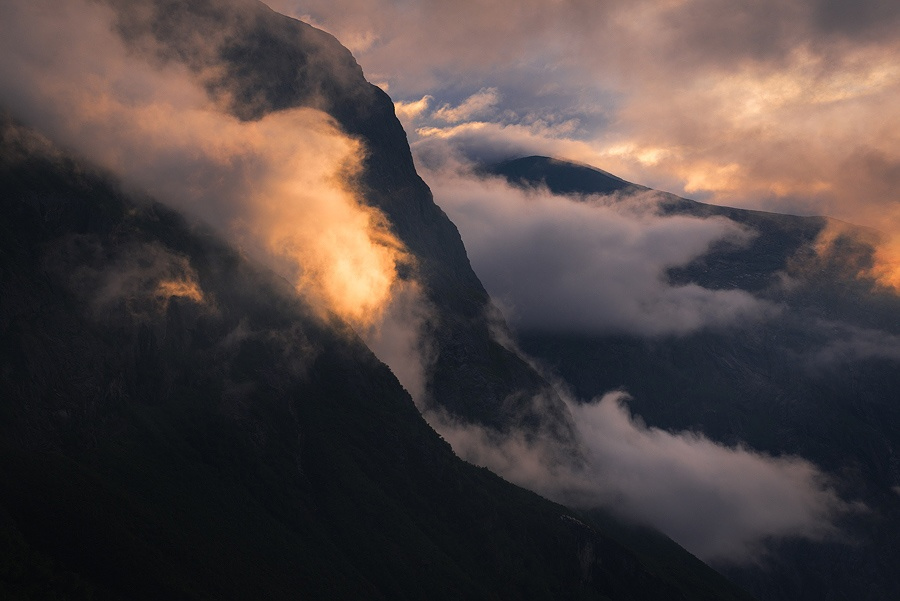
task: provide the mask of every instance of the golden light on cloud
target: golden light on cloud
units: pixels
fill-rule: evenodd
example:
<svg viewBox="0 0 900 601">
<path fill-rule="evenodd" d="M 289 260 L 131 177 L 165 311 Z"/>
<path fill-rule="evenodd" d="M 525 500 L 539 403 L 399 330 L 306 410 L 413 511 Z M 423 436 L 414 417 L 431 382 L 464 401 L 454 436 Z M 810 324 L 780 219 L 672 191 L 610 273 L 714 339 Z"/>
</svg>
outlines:
<svg viewBox="0 0 900 601">
<path fill-rule="evenodd" d="M 160 281 L 156 290 L 156 296 L 166 301 L 172 297 L 186 298 L 196 303 L 200 303 L 204 302 L 204 296 L 200 287 L 196 281 L 184 279 L 172 279 Z"/>
<path fill-rule="evenodd" d="M 836 220 L 830 218 L 813 243 L 814 256 L 794 261 L 790 270 L 800 272 L 809 271 L 818 272 L 837 269 L 842 277 L 860 279 L 884 291 L 900 294 L 900 240 L 896 237 L 890 238 L 885 233 Z"/>
<path fill-rule="evenodd" d="M 311 109 L 298 109 L 269 115 L 256 122 L 241 122 L 219 114 L 211 115 L 216 122 L 201 130 L 192 144 L 200 146 L 215 163 L 207 179 L 223 176 L 227 179 L 214 185 L 236 185 L 234 190 L 221 190 L 231 205 L 226 227 L 251 252 L 277 268 L 323 317 L 334 314 L 358 327 L 368 327 L 380 320 L 394 293 L 398 265 L 408 260 L 402 244 L 390 231 L 386 220 L 378 210 L 363 204 L 357 198 L 349 183 L 359 171 L 363 150 L 358 142 L 341 133 L 324 113 Z M 207 191 L 197 199 L 209 211 Z"/>
<path fill-rule="evenodd" d="M 735 122 L 747 122 L 758 121 L 767 125 L 778 110 L 852 101 L 870 96 L 891 88 L 900 82 L 900 67 L 890 58 L 881 54 L 852 57 L 844 57 L 843 67 L 831 72 L 823 57 L 814 55 L 803 49 L 796 49 L 788 66 L 779 70 L 764 68 L 748 68 L 724 77 L 720 74 L 701 80 L 700 89 L 707 89 L 710 97 L 719 99 L 719 103 L 731 105 L 730 115 Z"/>
<path fill-rule="evenodd" d="M 267 184 L 255 197 L 255 206 L 249 224 L 252 235 L 262 240 L 268 253 L 291 264 L 295 286 L 318 307 L 327 309 L 358 326 L 369 326 L 380 320 L 393 295 L 397 277 L 397 265 L 408 260 L 401 243 L 389 230 L 386 220 L 377 210 L 359 203 L 345 182 L 358 169 L 361 150 L 356 142 L 319 123 L 314 152 L 286 148 L 288 153 L 269 162 L 275 169 Z M 257 125 L 270 148 L 285 124 L 278 118 L 266 118 Z"/>
<path fill-rule="evenodd" d="M 419 100 L 407 102 L 398 101 L 394 103 L 395 111 L 398 118 L 404 123 L 410 123 L 425 113 L 428 109 L 433 97 L 426 95 Z"/>
<path fill-rule="evenodd" d="M 16 4 L 17 25 L 1 43 L 0 76 L 11 83 L 3 88 L 0 100 L 25 121 L 38 124 L 49 138 L 122 177 L 126 185 L 206 222 L 242 246 L 244 250 L 290 280 L 321 316 L 336 315 L 362 327 L 377 321 L 390 301 L 404 251 L 378 211 L 360 202 L 349 183 L 358 171 L 363 152 L 360 144 L 343 133 L 326 113 L 307 107 L 276 112 L 256 121 L 241 121 L 222 108 L 229 100 L 211 101 L 198 76 L 179 64 L 160 64 L 125 49 L 111 26 L 113 14 L 99 3 L 71 2 L 59 8 L 68 26 L 44 18 L 52 4 L 47 0 Z M 196 283 L 183 278 L 165 276 L 154 291 L 161 297 L 204 298 Z M 62 53 L 44 42 L 53 39 Z"/>
<path fill-rule="evenodd" d="M 877 247 L 875 254 L 875 264 L 871 270 L 871 274 L 879 286 L 896 294 L 900 294 L 900 240 L 894 239 Z"/>
</svg>

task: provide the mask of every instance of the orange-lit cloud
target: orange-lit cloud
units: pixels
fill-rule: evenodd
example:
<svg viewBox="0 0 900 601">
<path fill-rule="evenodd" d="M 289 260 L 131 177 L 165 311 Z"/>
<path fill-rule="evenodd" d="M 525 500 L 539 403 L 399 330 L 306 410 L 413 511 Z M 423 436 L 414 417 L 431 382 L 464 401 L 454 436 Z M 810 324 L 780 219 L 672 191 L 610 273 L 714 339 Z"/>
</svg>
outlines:
<svg viewBox="0 0 900 601">
<path fill-rule="evenodd" d="M 128 185 L 216 226 L 249 253 L 291 280 L 299 291 L 323 317 L 334 314 L 362 328 L 376 324 L 390 303 L 397 281 L 397 266 L 408 258 L 378 211 L 358 202 L 351 185 L 364 152 L 359 143 L 342 133 L 325 113 L 312 109 L 296 109 L 271 114 L 257 121 L 242 121 L 220 110 L 188 70 L 176 64 L 159 66 L 124 48 L 121 41 L 111 30 L 112 14 L 100 5 L 75 1 L 61 4 L 44 1 L 8 3 L 0 12 L 3 57 L 0 61 L 0 103 L 19 118 L 43 132 L 55 142 L 80 153 L 123 178 Z M 185 280 L 164 280 L 156 291 L 162 295 L 201 298 L 201 291 Z"/>
<path fill-rule="evenodd" d="M 164 280 L 159 282 L 156 291 L 156 295 L 161 298 L 166 299 L 173 297 L 186 298 L 201 304 L 204 300 L 204 296 L 200 287 L 196 281 L 188 280 Z"/>
<path fill-rule="evenodd" d="M 882 244 L 876 249 L 875 258 L 876 262 L 871 271 L 871 275 L 875 278 L 879 285 L 886 289 L 890 290 L 897 294 L 900 294 L 900 240 L 894 238 L 890 242 Z"/>
</svg>

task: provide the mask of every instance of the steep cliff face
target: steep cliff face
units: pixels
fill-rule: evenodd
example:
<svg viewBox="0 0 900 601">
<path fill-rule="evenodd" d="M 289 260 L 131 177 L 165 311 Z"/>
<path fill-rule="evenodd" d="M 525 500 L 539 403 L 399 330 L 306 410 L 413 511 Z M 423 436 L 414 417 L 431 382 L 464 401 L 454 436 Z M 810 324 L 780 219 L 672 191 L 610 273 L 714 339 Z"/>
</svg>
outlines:
<svg viewBox="0 0 900 601">
<path fill-rule="evenodd" d="M 663 569 L 649 564 L 563 509 L 464 462 L 425 424 L 406 391 L 351 331 L 320 322 L 283 281 L 246 260 L 214 236 L 157 203 L 133 200 L 107 175 L 59 150 L 6 118 L 0 125 L 0 540 L 0 590 L 5 598 L 245 599 L 249 598 L 394 599 L 574 599 L 745 598 L 720 577 L 677 549 Z"/>
<path fill-rule="evenodd" d="M 491 328 L 506 328 L 494 319 L 488 295 L 472 269 L 456 227 L 434 201 L 429 189 L 416 172 L 406 137 L 389 97 L 379 88 L 367 82 L 352 55 L 335 38 L 308 25 L 273 12 L 261 3 L 248 0 L 180 2 L 169 0 L 146 0 L 138 3 L 109 0 L 117 15 L 119 30 L 126 41 L 138 47 L 150 38 L 160 59 L 185 63 L 214 97 L 240 118 L 251 120 L 272 112 L 301 106 L 321 109 L 333 117 L 343 131 L 364 142 L 367 156 L 357 182 L 364 200 L 384 213 L 397 236 L 416 259 L 416 271 L 409 275 L 419 281 L 434 311 L 426 332 L 434 361 L 426 379 L 430 400 L 458 417 L 502 430 L 513 424 L 547 428 L 564 439 L 572 434 L 565 408 L 543 379 L 516 355 L 497 342 Z"/>
</svg>

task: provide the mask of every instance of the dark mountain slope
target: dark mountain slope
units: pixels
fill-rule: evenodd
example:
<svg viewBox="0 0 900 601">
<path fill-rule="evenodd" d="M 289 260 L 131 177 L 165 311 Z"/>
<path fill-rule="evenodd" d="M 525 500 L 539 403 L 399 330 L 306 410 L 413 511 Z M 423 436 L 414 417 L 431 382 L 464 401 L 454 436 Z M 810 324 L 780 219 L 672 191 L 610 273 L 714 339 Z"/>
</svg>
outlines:
<svg viewBox="0 0 900 601">
<path fill-rule="evenodd" d="M 382 90 L 368 83 L 352 55 L 333 37 L 306 24 L 278 14 L 255 0 L 216 2 L 209 0 L 107 0 L 118 12 L 123 39 L 139 48 L 146 37 L 158 43 L 160 59 L 184 62 L 201 77 L 213 97 L 228 103 L 231 112 L 244 119 L 254 119 L 273 111 L 302 106 L 317 107 L 331 115 L 345 132 L 362 140 L 368 151 L 359 183 L 364 198 L 386 214 L 394 231 L 418 260 L 418 277 L 439 318 L 431 325 L 436 361 L 427 384 L 433 400 L 462 418 L 502 429 L 513 423 L 535 426 L 541 424 L 565 437 L 571 433 L 564 407 L 542 378 L 514 353 L 495 342 L 490 332 L 488 295 L 472 270 L 456 227 L 434 202 L 430 190 L 416 173 L 406 136 L 395 115 L 392 101 Z M 531 400 L 536 398 L 546 401 L 538 412 Z M 210 66 L 218 76 L 207 78 Z"/>
<path fill-rule="evenodd" d="M 314 320 L 287 284 L 253 266 L 213 236 L 157 204 L 130 200 L 105 176 L 60 152 L 6 119 L 0 128 L 0 525 L 0 592 L 10 598 L 244 599 L 248 598 L 395 599 L 735 599 L 744 597 L 716 575 L 684 555 L 670 562 L 668 576 L 557 506 L 456 458 L 447 444 L 428 427 L 394 377 L 347 328 Z"/>
<path fill-rule="evenodd" d="M 782 312 L 771 319 L 677 337 L 646 337 L 588 332 L 572 333 L 526 331 L 518 333 L 523 349 L 553 368 L 585 400 L 622 387 L 634 397 L 630 407 L 651 425 L 674 430 L 696 430 L 729 444 L 743 442 L 774 454 L 790 453 L 806 457 L 834 474 L 849 499 L 862 499 L 872 511 L 848 517 L 843 525 L 848 541 L 827 543 L 787 542 L 773 556 L 771 569 L 731 572 L 763 599 L 884 599 L 900 597 L 900 583 L 895 568 L 900 562 L 895 540 L 900 533 L 900 464 L 897 460 L 900 436 L 900 298 L 858 274 L 872 264 L 873 232 L 817 217 L 798 217 L 712 206 L 664 194 L 662 209 L 678 214 L 724 216 L 758 233 L 746 248 L 716 247 L 688 265 L 668 271 L 671 283 L 694 282 L 708 288 L 739 288 L 781 305 Z M 603 186 L 578 188 L 585 180 L 583 166 L 531 158 L 553 174 L 558 190 L 568 190 L 577 197 L 603 192 Z M 818 234 L 829 224 L 839 232 L 826 252 L 813 248 Z M 527 179 L 504 166 L 495 169 L 518 185 L 537 186 L 550 179 Z"/>
<path fill-rule="evenodd" d="M 506 160 L 483 169 L 484 173 L 503 176 L 513 184 L 524 187 L 543 186 L 555 194 L 606 194 L 648 191 L 648 188 L 630 183 L 607 172 L 592 167 L 541 156 L 530 156 Z"/>
</svg>

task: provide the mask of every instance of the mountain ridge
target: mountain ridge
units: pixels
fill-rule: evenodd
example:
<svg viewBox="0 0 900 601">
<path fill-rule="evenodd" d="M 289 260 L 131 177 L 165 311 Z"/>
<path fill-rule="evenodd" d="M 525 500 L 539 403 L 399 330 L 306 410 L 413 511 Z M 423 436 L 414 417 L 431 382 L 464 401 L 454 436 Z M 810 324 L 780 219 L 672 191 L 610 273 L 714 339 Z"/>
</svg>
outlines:
<svg viewBox="0 0 900 601">
<path fill-rule="evenodd" d="M 0 121 L 0 369 L 4 393 L 0 402 L 0 546 L 0 586 L 15 598 L 297 598 L 427 598 L 746 599 L 745 594 L 684 552 L 667 549 L 666 571 L 638 556 L 580 516 L 456 458 L 451 449 L 428 425 L 392 373 L 349 328 L 322 323 L 283 280 L 248 260 L 209 231 L 150 199 L 134 199 L 112 175 L 54 147 L 5 115 Z M 546 384 L 523 361 L 493 341 L 484 312 L 487 296 L 467 262 L 457 232 L 418 179 L 406 180 L 382 151 L 399 143 L 399 123 L 387 117 L 385 97 L 372 90 L 384 110 L 370 113 L 353 93 L 334 112 L 356 113 L 374 141 L 382 127 L 391 133 L 386 146 L 372 145 L 363 181 L 373 185 L 367 199 L 386 204 L 398 192 L 394 213 L 411 216 L 404 241 L 414 250 L 416 230 L 423 245 L 423 270 L 433 301 L 455 286 L 444 308 L 441 375 L 431 383 L 440 403 L 462 416 L 500 428 L 510 420 L 527 425 L 511 395 L 539 390 Z M 172 25 L 205 30 L 235 17 L 234 8 L 251 7 L 250 29 L 230 40 L 225 61 L 239 72 L 282 48 L 278 42 L 295 45 L 280 69 L 316 53 L 291 34 L 310 31 L 253 3 L 170 2 L 143 3 L 176 19 L 149 23 L 153 36 Z M 308 81 L 287 78 L 287 92 L 307 101 Z M 193 67 L 201 72 L 205 57 L 180 48 L 175 55 L 201 61 Z M 146 22 L 119 23 L 138 38 Z M 426 235 L 449 243 L 451 262 Z"/>
<path fill-rule="evenodd" d="M 3 152 L 0 167 L 3 195 L 0 325 L 4 330 L 0 367 L 6 392 L 2 406 L 2 502 L 4 558 L 0 575 L 5 590 L 22 599 L 55 593 L 77 598 L 241 598 L 262 593 L 271 598 L 294 598 L 299 590 L 316 598 L 550 598 L 563 591 L 575 598 L 742 598 L 721 581 L 717 593 L 692 592 L 691 578 L 675 586 L 653 573 L 621 545 L 571 516 L 570 512 L 464 462 L 428 426 L 394 377 L 349 330 L 337 331 L 313 318 L 285 283 L 249 264 L 221 242 L 160 205 L 134 203 L 87 165 L 26 154 L 24 166 Z M 185 257 L 208 301 L 173 295 L 161 301 L 153 292 L 159 274 L 142 272 L 146 285 L 97 307 L 96 288 L 83 286 L 83 277 L 120 277 L 129 264 L 115 259 L 135 253 L 147 258 L 151 247 L 158 257 Z M 0 145 L 6 149 L 11 126 L 3 124 Z"/>
</svg>

